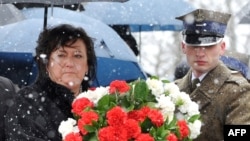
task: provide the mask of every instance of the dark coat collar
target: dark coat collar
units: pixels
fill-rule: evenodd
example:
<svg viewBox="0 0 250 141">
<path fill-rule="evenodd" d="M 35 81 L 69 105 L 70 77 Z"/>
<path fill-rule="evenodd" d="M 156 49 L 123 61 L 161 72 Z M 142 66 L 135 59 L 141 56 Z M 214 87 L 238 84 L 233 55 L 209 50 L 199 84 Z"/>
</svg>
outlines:
<svg viewBox="0 0 250 141">
<path fill-rule="evenodd" d="M 32 85 L 27 87 L 22 90 L 21 89 L 19 94 L 22 95 L 28 99 L 34 104 L 38 104 L 39 107 L 39 103 L 33 101 L 41 101 L 41 99 L 46 98 L 50 99 L 50 101 L 54 103 L 63 111 L 65 111 L 64 115 L 65 114 L 70 117 L 72 116 L 71 109 L 71 105 L 75 97 L 74 96 L 73 92 L 72 92 L 67 88 L 52 81 L 48 78 L 43 78 L 45 79 L 39 79 Z M 30 93 L 32 93 L 36 96 L 33 96 L 33 99 L 28 98 Z M 45 102 L 41 103 L 45 106 L 49 106 L 49 103 Z"/>
</svg>

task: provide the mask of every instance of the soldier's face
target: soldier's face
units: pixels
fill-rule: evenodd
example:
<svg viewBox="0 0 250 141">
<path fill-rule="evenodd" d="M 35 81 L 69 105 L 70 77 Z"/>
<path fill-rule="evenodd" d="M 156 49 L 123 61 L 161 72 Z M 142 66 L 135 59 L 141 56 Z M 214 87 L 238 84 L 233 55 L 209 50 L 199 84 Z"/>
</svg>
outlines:
<svg viewBox="0 0 250 141">
<path fill-rule="evenodd" d="M 221 42 L 215 45 L 209 46 L 187 46 L 186 44 L 182 43 L 182 49 L 184 54 L 186 54 L 187 60 L 192 69 L 195 74 L 195 75 L 199 76 L 202 74 L 207 72 L 211 70 L 217 66 L 219 62 L 220 56 L 224 54 L 225 50 L 225 43 L 226 42 L 222 41 Z"/>
</svg>

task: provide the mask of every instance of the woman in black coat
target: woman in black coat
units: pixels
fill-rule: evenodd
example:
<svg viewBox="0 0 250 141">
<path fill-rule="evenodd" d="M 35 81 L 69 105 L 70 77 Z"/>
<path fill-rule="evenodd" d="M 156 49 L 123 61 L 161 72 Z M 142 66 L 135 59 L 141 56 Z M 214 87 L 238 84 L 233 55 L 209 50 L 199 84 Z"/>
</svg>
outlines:
<svg viewBox="0 0 250 141">
<path fill-rule="evenodd" d="M 16 85 L 9 79 L 5 77 L 0 76 L 0 141 L 4 141 L 5 140 L 5 136 L 4 129 L 5 129 L 4 118 L 9 107 L 13 105 L 14 101 L 14 96 L 15 98 L 16 93 L 19 89 L 17 85 Z"/>
<path fill-rule="evenodd" d="M 93 42 L 83 29 L 64 24 L 42 31 L 39 36 L 37 43 L 35 60 L 37 61 L 39 73 L 38 77 L 34 84 L 21 89 L 19 92 L 14 105 L 9 109 L 5 119 L 6 128 L 5 132 L 7 140 L 12 141 L 63 141 L 58 129 L 60 122 L 70 117 L 73 118 L 71 111 L 71 104 L 75 96 L 89 88 L 89 81 L 94 80 L 96 69 L 96 59 Z"/>
</svg>

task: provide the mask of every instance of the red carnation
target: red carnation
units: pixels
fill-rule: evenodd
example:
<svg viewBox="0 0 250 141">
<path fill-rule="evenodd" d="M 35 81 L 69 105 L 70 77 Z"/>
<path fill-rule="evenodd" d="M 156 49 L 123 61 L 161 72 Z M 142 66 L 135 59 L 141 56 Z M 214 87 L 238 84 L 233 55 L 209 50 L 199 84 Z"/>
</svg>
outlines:
<svg viewBox="0 0 250 141">
<path fill-rule="evenodd" d="M 83 98 L 85 97 L 77 99 L 73 102 L 72 107 L 72 112 L 78 115 L 80 115 L 83 110 L 88 107 L 92 108 L 94 106 L 93 102 L 92 102 L 87 98 Z"/>
<path fill-rule="evenodd" d="M 90 87 L 91 88 L 87 89 L 93 91 L 96 90 L 96 87 Z"/>
<path fill-rule="evenodd" d="M 87 112 L 82 112 L 81 115 L 80 115 L 85 124 L 91 124 L 93 120 L 94 121 L 97 121 L 98 119 L 98 114 L 96 112 L 92 111 L 85 111 Z"/>
<path fill-rule="evenodd" d="M 109 125 L 114 126 L 120 126 L 124 124 L 124 123 L 127 119 L 127 114 L 121 107 L 117 106 L 113 108 L 107 112 L 107 121 Z"/>
<path fill-rule="evenodd" d="M 182 139 L 188 136 L 189 134 L 189 129 L 187 124 L 185 120 L 180 120 L 177 122 L 178 128 L 179 126 L 179 131 L 181 135 L 181 137 Z"/>
<path fill-rule="evenodd" d="M 98 137 L 99 141 L 126 141 L 128 140 L 127 135 L 127 133 L 125 129 L 123 128 L 116 128 L 112 126 L 106 126 L 108 127 L 101 128 L 98 133 Z"/>
<path fill-rule="evenodd" d="M 148 112 L 148 117 L 155 126 L 159 127 L 164 123 L 164 119 L 163 116 L 160 111 L 159 111 L 155 109 L 151 109 L 149 113 Z"/>
<path fill-rule="evenodd" d="M 125 82 L 127 81 L 115 80 L 110 83 L 110 87 L 109 91 L 112 95 L 113 94 L 117 92 L 122 93 L 128 92 L 130 90 L 130 86 Z"/>
<path fill-rule="evenodd" d="M 86 135 L 88 133 L 87 130 L 85 130 L 84 126 L 87 125 L 92 125 L 92 121 L 97 121 L 98 119 L 98 114 L 92 111 L 87 111 L 89 112 L 83 112 L 81 113 L 81 117 L 78 121 L 77 126 L 78 124 L 78 127 L 83 135 Z"/>
<path fill-rule="evenodd" d="M 149 107 L 145 106 L 141 108 L 140 111 L 142 112 L 141 117 L 142 120 L 146 120 L 145 119 L 148 115 L 148 114 L 151 110 Z"/>
<path fill-rule="evenodd" d="M 175 134 L 171 133 L 166 137 L 166 140 L 169 141 L 178 141 L 178 139 Z"/>
<path fill-rule="evenodd" d="M 64 140 L 65 141 L 83 141 L 82 136 L 81 137 L 80 133 L 76 133 L 72 132 L 72 133 L 67 134 Z"/>
<path fill-rule="evenodd" d="M 144 121 L 144 120 L 146 116 L 147 115 L 143 115 L 145 114 L 140 110 L 132 110 L 134 111 L 129 111 L 128 113 L 128 117 L 129 119 L 133 119 L 139 122 Z"/>
<path fill-rule="evenodd" d="M 151 135 L 150 137 L 150 134 L 141 134 L 134 140 L 137 141 L 154 141 L 154 139 Z"/>
<path fill-rule="evenodd" d="M 125 123 L 124 125 L 127 131 L 128 139 L 134 138 L 138 136 L 141 132 L 141 127 L 140 127 L 138 122 L 136 120 L 132 119 L 128 119 Z"/>
</svg>

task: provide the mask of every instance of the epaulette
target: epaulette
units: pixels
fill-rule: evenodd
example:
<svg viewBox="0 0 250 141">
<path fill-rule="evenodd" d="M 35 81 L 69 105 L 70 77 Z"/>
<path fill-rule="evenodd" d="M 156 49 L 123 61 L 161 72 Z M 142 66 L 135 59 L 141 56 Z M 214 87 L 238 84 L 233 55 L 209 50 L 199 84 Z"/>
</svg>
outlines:
<svg viewBox="0 0 250 141">
<path fill-rule="evenodd" d="M 248 82 L 244 76 L 238 71 L 231 70 L 231 74 L 227 81 L 228 82 L 233 82 L 238 84 L 239 85 L 243 84 L 248 83 Z"/>
<path fill-rule="evenodd" d="M 241 72 L 235 70 L 231 70 L 231 74 L 236 74 Z"/>
</svg>

